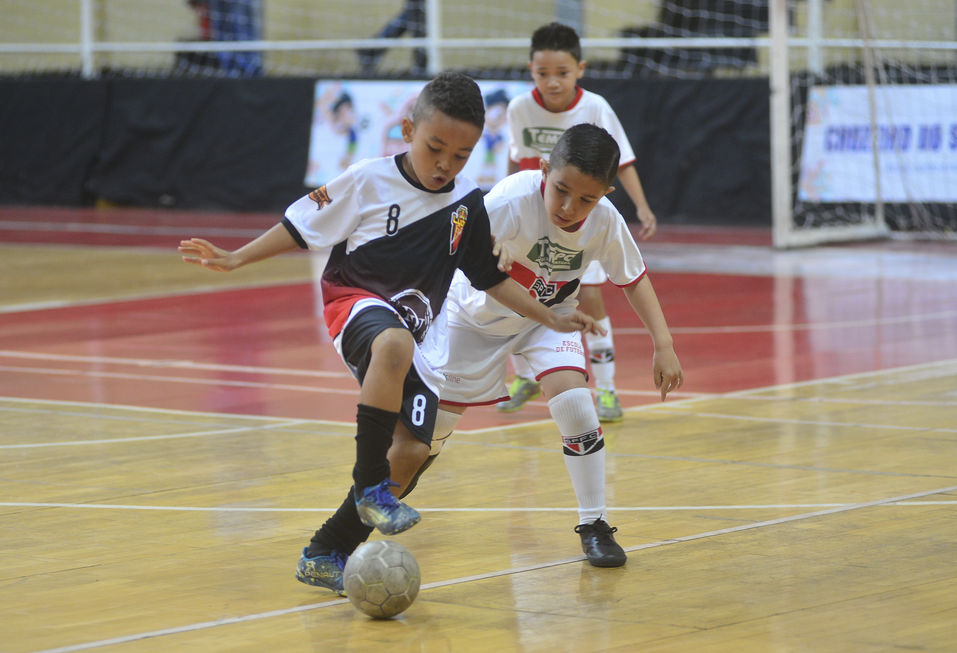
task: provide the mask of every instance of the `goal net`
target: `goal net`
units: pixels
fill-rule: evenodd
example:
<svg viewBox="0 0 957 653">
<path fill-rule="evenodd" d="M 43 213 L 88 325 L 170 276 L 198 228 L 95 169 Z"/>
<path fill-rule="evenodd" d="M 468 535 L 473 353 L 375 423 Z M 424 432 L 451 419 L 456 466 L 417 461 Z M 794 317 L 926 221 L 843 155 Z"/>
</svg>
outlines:
<svg viewBox="0 0 957 653">
<path fill-rule="evenodd" d="M 808 0 L 794 16 L 787 35 L 789 62 L 786 82 L 790 97 L 790 151 L 780 148 L 775 163 L 783 185 L 789 184 L 789 203 L 779 203 L 774 219 L 775 245 L 785 247 L 883 236 L 952 238 L 957 232 L 957 6 L 952 0 L 867 0 L 833 1 Z"/>
</svg>

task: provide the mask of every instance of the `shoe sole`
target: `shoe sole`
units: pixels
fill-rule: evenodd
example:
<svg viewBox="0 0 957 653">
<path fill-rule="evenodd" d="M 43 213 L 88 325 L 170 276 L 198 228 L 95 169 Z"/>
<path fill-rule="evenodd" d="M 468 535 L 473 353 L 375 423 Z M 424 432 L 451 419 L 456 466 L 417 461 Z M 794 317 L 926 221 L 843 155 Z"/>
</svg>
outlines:
<svg viewBox="0 0 957 653">
<path fill-rule="evenodd" d="M 601 568 L 611 568 L 624 566 L 627 562 L 627 558 L 620 561 L 616 560 L 607 561 L 609 560 L 594 560 L 588 559 L 588 562 L 593 566 Z"/>
<path fill-rule="evenodd" d="M 297 571 L 295 578 L 300 582 L 315 587 L 320 587 L 332 591 L 341 596 L 345 596 L 344 589 L 339 589 L 307 576 L 302 575 Z"/>
<path fill-rule="evenodd" d="M 366 527 L 374 528 L 384 535 L 393 535 L 398 534 L 410 529 L 421 521 L 421 517 L 419 517 L 410 523 L 399 528 L 384 530 L 382 525 L 380 525 L 371 520 L 368 521 L 360 515 L 360 520 Z"/>
</svg>

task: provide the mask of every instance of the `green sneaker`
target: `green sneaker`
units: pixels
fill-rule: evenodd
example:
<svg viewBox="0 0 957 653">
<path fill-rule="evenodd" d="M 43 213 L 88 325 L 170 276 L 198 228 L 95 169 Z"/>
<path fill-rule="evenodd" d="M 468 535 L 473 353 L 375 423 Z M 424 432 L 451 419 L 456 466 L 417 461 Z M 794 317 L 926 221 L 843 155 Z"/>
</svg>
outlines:
<svg viewBox="0 0 957 653">
<path fill-rule="evenodd" d="M 533 380 L 518 376 L 516 376 L 509 387 L 510 400 L 499 402 L 496 406 L 497 410 L 501 412 L 514 412 L 519 410 L 529 401 L 539 396 L 541 392 L 539 383 Z"/>
<path fill-rule="evenodd" d="M 603 389 L 596 389 L 596 408 L 599 421 L 604 422 L 616 422 L 623 420 L 623 411 L 619 399 L 614 391 Z"/>
</svg>

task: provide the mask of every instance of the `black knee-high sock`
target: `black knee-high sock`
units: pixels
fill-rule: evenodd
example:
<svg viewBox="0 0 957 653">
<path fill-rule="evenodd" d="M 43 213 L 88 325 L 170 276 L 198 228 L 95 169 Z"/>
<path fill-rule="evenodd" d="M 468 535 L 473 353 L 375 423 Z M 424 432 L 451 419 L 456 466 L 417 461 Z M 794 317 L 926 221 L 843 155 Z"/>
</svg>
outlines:
<svg viewBox="0 0 957 653">
<path fill-rule="evenodd" d="M 307 557 L 314 557 L 318 555 L 327 555 L 333 550 L 346 555 L 351 555 L 356 548 L 369 537 L 374 528 L 362 525 L 357 512 L 353 492 L 350 488 L 349 494 L 337 510 L 312 537 L 307 553 Z"/>
<path fill-rule="evenodd" d="M 357 411 L 356 458 L 353 474 L 356 490 L 360 492 L 369 486 L 376 485 L 389 477 L 390 471 L 387 455 L 392 442 L 393 433 L 400 414 L 359 403 Z"/>
</svg>

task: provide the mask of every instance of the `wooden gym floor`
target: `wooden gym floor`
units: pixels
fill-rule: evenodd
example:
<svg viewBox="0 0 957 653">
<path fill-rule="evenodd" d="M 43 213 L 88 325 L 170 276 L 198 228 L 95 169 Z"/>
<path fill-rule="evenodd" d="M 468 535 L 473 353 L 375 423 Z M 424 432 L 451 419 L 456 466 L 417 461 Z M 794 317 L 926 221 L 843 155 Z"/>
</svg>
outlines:
<svg viewBox="0 0 957 653">
<path fill-rule="evenodd" d="M 651 386 L 648 337 L 614 288 L 605 289 L 616 337 L 619 392 L 628 410 L 622 424 L 606 426 L 610 519 L 630 557 L 624 569 L 595 569 L 584 563 L 577 544 L 575 504 L 555 431 L 540 400 L 513 416 L 475 408 L 410 499 L 424 522 L 396 538 L 416 555 L 424 581 L 416 603 L 396 620 L 374 622 L 331 593 L 297 583 L 292 575 L 300 550 L 345 494 L 353 458 L 352 423 L 357 392 L 323 332 L 313 281 L 318 264 L 305 254 L 275 259 L 226 276 L 181 264 L 174 250 L 179 238 L 199 234 L 233 247 L 272 225 L 277 216 L 0 208 L 0 606 L 4 625 L 0 651 L 412 651 L 423 653 L 474 651 L 957 651 L 957 245 L 882 243 L 774 252 L 763 230 L 668 228 L 642 247 L 687 375 L 686 386 L 662 405 Z"/>
</svg>

